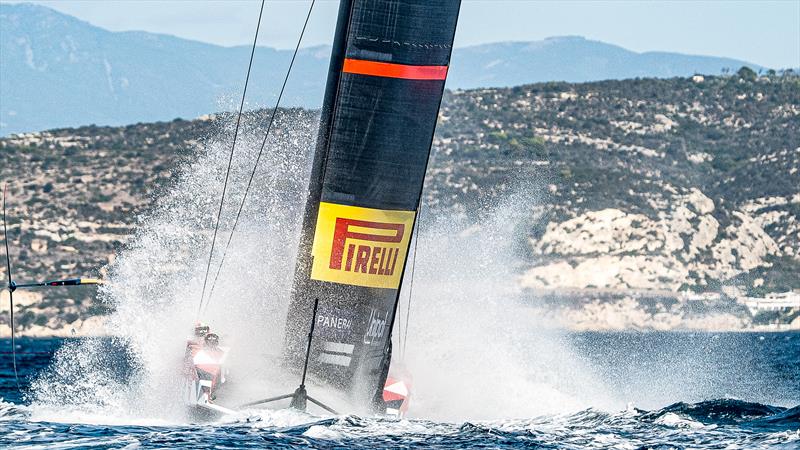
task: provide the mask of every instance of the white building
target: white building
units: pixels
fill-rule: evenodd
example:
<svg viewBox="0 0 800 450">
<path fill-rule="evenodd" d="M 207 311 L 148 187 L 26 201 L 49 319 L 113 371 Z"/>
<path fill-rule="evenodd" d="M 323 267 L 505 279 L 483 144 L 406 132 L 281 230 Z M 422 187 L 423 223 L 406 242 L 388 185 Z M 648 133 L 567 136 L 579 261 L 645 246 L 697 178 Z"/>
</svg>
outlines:
<svg viewBox="0 0 800 450">
<path fill-rule="evenodd" d="M 748 297 L 740 297 L 739 301 L 743 303 L 751 312 L 754 315 L 759 312 L 764 311 L 775 311 L 795 309 L 800 310 L 800 293 L 792 292 L 786 292 L 784 293 L 773 293 L 767 294 L 764 298 Z"/>
</svg>

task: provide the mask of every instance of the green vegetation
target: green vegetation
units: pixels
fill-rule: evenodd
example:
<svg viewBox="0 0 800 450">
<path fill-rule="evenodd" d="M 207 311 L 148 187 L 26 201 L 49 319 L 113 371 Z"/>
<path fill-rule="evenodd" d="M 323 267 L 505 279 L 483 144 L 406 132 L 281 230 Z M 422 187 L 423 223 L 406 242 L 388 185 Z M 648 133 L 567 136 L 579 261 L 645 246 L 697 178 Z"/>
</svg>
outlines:
<svg viewBox="0 0 800 450">
<path fill-rule="evenodd" d="M 722 227 L 735 222 L 735 214 L 759 199 L 789 198 L 800 193 L 800 80 L 791 72 L 761 76 L 746 68 L 729 77 L 615 80 L 577 84 L 554 82 L 507 88 L 448 92 L 443 103 L 425 190 L 426 214 L 461 214 L 479 216 L 485 209 L 523 190 L 531 203 L 523 207 L 538 211 L 520 228 L 520 237 L 540 237 L 549 221 L 561 221 L 589 211 L 612 208 L 657 217 L 673 190 L 699 189 L 715 202 L 714 216 Z M 135 218 L 149 207 L 151 199 L 170 184 L 195 147 L 226 124 L 224 119 L 164 122 L 116 127 L 90 126 L 49 131 L 46 135 L 0 138 L 0 176 L 9 182 L 10 233 L 17 278 L 23 280 L 65 275 L 96 275 L 135 227 Z M 758 214 L 774 213 L 775 218 L 759 222 L 784 253 L 771 266 L 743 276 L 752 293 L 800 287 L 800 232 L 800 204 L 792 202 L 759 208 Z M 108 312 L 105 306 L 92 303 L 93 291 L 49 291 L 45 302 L 60 310 L 70 309 L 64 320 L 75 320 L 81 314 Z M 42 323 L 43 318 L 22 314 L 20 324 Z M 536 258 L 522 242 L 518 254 L 532 262 Z M 77 239 L 78 234 L 113 236 L 94 240 Z M 754 287 L 756 278 L 764 283 Z M 732 280 L 716 280 L 721 285 Z"/>
</svg>

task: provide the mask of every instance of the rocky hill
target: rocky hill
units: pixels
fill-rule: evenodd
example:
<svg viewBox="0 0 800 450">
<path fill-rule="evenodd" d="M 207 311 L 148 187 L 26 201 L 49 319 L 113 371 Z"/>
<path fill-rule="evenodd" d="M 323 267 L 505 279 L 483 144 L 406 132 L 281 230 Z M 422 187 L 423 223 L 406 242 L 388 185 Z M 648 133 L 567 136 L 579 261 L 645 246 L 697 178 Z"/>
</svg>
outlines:
<svg viewBox="0 0 800 450">
<path fill-rule="evenodd" d="M 550 83 L 517 88 L 454 92 L 444 107 L 436 143 L 446 156 L 437 156 L 434 204 L 439 195 L 455 195 L 448 185 L 462 187 L 479 197 L 508 186 L 497 173 L 513 173 L 516 167 L 529 167 L 530 178 L 546 173 L 549 182 L 543 184 L 539 218 L 529 229 L 531 256 L 536 266 L 525 273 L 524 284 L 534 287 L 665 289 L 706 289 L 735 279 L 753 292 L 799 287 L 800 235 L 800 133 L 800 86 L 796 77 L 755 77 L 745 70 L 744 77 L 614 81 L 580 84 Z"/>
<path fill-rule="evenodd" d="M 579 298 L 560 315 L 580 327 L 588 327 L 585 310 L 595 317 L 629 317 L 621 326 L 648 328 L 691 327 L 698 307 L 724 311 L 717 319 L 721 328 L 744 328 L 754 323 L 747 310 L 726 295 L 707 302 L 688 299 L 686 292 L 717 293 L 735 286 L 744 295 L 754 296 L 800 289 L 800 79 L 791 73 L 760 76 L 746 69 L 732 76 L 610 81 L 577 84 L 545 83 L 515 87 L 448 92 L 442 106 L 424 198 L 423 215 L 463 217 L 479 228 L 487 211 L 511 198 L 522 215 L 514 239 L 520 263 L 515 269 L 517 283 L 534 298 Z M 76 274 L 99 274 L 137 225 L 135 219 L 174 178 L 183 162 L 191 160 L 207 136 L 220 133 L 229 118 L 213 116 L 191 121 L 180 120 L 123 127 L 85 127 L 11 136 L 0 140 L 2 179 L 8 181 L 11 243 L 17 279 L 36 279 Z M 24 300 L 19 315 L 21 325 L 59 328 L 104 311 L 88 290 L 79 295 L 61 292 Z M 313 121 L 314 112 L 295 110 L 291 113 Z M 800 313 L 790 311 L 789 322 Z"/>
</svg>

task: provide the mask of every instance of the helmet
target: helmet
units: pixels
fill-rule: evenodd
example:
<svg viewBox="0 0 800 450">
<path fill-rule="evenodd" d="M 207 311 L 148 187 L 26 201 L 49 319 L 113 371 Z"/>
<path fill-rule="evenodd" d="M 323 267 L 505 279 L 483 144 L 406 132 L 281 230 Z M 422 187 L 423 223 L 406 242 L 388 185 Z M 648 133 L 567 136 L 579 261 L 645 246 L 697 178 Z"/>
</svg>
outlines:
<svg viewBox="0 0 800 450">
<path fill-rule="evenodd" d="M 205 335 L 205 344 L 208 346 L 213 348 L 218 346 L 219 342 L 219 336 L 213 333 L 209 333 Z"/>
<path fill-rule="evenodd" d="M 210 327 L 206 324 L 199 322 L 195 324 L 194 333 L 197 338 L 198 337 L 202 337 L 206 336 L 209 332 L 210 331 Z"/>
</svg>

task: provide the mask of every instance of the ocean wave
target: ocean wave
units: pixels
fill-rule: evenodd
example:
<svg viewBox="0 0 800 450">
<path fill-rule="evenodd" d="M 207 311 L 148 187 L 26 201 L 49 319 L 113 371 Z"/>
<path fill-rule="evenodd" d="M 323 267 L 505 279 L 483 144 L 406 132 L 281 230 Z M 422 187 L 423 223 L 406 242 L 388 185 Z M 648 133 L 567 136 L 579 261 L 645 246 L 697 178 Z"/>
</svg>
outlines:
<svg viewBox="0 0 800 450">
<path fill-rule="evenodd" d="M 776 426 L 800 426 L 800 419 L 798 411 L 799 406 L 791 409 L 734 399 L 717 399 L 696 403 L 689 403 L 679 402 L 658 410 L 649 412 L 644 412 L 641 417 L 645 421 L 657 421 L 670 414 L 695 421 L 705 425 L 723 425 L 748 424 L 770 424 Z"/>
<path fill-rule="evenodd" d="M 23 419 L 28 415 L 26 407 L 13 403 L 7 402 L 2 398 L 0 398 L 0 421 L 8 420 Z"/>
<path fill-rule="evenodd" d="M 592 448 L 718 448 L 730 445 L 746 448 L 778 447 L 792 448 L 800 442 L 800 407 L 786 408 L 731 399 L 717 399 L 696 403 L 676 403 L 651 412 L 632 409 L 616 412 L 588 409 L 571 414 L 547 415 L 526 419 L 500 419 L 485 421 L 445 422 L 412 419 L 394 420 L 373 417 L 347 416 L 319 416 L 288 410 L 249 410 L 210 424 L 142 424 L 138 425 L 70 423 L 31 420 L 26 407 L 0 401 L 0 423 L 0 447 L 34 448 L 38 446 L 50 448 L 68 448 L 94 446 L 117 447 L 125 446 L 210 448 L 239 446 L 281 448 L 522 448 L 537 447 L 575 449 Z"/>
</svg>

